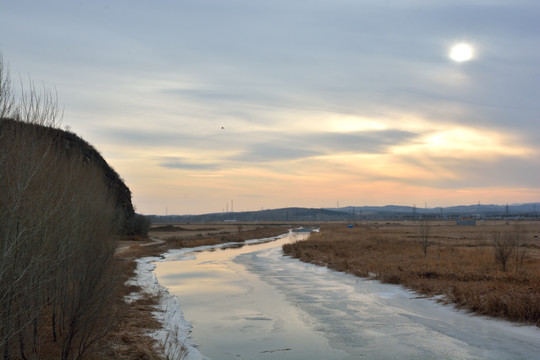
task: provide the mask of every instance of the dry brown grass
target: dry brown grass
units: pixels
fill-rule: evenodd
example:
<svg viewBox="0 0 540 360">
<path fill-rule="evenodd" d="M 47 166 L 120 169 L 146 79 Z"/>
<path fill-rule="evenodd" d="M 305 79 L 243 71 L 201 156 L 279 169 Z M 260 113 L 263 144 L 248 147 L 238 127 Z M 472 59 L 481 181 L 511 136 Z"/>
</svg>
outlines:
<svg viewBox="0 0 540 360">
<path fill-rule="evenodd" d="M 323 225 L 320 233 L 315 233 L 307 240 L 284 246 L 285 252 L 304 261 L 327 266 L 333 269 L 350 273 L 358 276 L 377 279 L 386 283 L 401 284 L 426 296 L 443 295 L 444 301 L 479 314 L 505 318 L 509 320 L 540 325 L 540 222 L 521 222 L 519 226 L 527 232 L 520 250 L 527 250 L 522 265 L 516 262 L 514 253 L 507 264 L 507 271 L 503 271 L 496 262 L 490 241 L 493 233 L 514 231 L 514 225 L 497 222 L 485 223 L 477 226 L 463 227 L 447 222 L 432 223 L 429 249 L 425 258 L 423 252 L 418 225 L 413 222 L 403 223 L 364 223 L 351 229 L 342 224 Z"/>
<path fill-rule="evenodd" d="M 119 314 L 118 324 L 97 349 L 100 349 L 86 358 L 93 359 L 101 359 L 105 358 L 122 359 L 155 360 L 164 358 L 156 348 L 156 341 L 147 334 L 153 330 L 160 328 L 160 324 L 152 314 L 155 310 L 159 299 L 144 292 L 138 286 L 127 285 L 126 281 L 133 277 L 136 266 L 135 257 L 144 254 L 143 250 L 148 251 L 143 247 L 135 246 L 115 258 L 120 271 L 120 282 L 114 293 L 115 305 L 120 309 Z M 124 299 L 132 293 L 140 294 L 140 298 L 128 304 Z"/>
</svg>

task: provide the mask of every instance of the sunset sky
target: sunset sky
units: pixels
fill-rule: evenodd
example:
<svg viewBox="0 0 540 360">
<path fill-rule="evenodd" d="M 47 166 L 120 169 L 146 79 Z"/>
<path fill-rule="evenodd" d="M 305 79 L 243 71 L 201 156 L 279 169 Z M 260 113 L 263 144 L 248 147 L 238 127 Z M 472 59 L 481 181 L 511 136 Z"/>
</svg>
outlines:
<svg viewBox="0 0 540 360">
<path fill-rule="evenodd" d="M 332 0 L 264 1 L 250 0 L 84 1 L 0 0 L 0 50 L 16 83 L 27 83 L 27 77 L 56 91 L 64 112 L 63 125 L 93 144 L 129 185 L 137 211 L 144 214 L 195 214 L 231 210 L 231 200 L 236 212 L 293 206 L 324 207 L 396 204 L 432 207 L 483 203 L 508 204 L 540 201 L 540 4 L 539 0 Z"/>
</svg>

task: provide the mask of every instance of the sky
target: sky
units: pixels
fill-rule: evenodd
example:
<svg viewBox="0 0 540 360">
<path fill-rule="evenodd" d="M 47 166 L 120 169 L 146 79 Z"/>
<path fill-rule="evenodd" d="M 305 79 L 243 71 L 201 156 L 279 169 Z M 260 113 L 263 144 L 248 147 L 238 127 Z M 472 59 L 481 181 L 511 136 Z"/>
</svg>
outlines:
<svg viewBox="0 0 540 360">
<path fill-rule="evenodd" d="M 93 144 L 130 187 L 137 212 L 144 214 L 190 214 L 268 209 L 293 206 L 322 207 L 380 205 L 438 206 L 540 202 L 540 3 L 536 0 L 299 0 L 295 1 L 217 0 L 57 0 L 0 0 L 0 51 L 16 84 L 31 81 L 55 91 L 64 112 L 62 125 Z M 460 43 L 468 46 L 456 55 L 452 49 Z"/>
</svg>

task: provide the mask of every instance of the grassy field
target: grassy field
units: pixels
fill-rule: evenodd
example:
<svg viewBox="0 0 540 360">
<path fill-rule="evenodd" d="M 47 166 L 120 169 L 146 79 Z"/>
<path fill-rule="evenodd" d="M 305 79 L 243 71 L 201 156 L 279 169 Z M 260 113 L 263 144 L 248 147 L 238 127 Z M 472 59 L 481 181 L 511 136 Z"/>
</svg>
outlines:
<svg viewBox="0 0 540 360">
<path fill-rule="evenodd" d="M 302 260 L 359 276 L 393 284 L 400 284 L 425 296 L 435 296 L 442 302 L 455 304 L 459 308 L 468 310 L 478 314 L 504 318 L 512 321 L 540 325 L 540 221 L 509 222 L 501 221 L 480 222 L 475 226 L 458 226 L 453 222 L 431 222 L 427 223 L 426 255 L 422 243 L 422 227 L 426 236 L 426 224 L 410 221 L 406 222 L 365 222 L 355 224 L 353 229 L 344 224 L 326 224 L 321 227 L 321 232 L 312 234 L 308 240 L 284 246 L 285 253 Z M 499 252 L 505 250 L 508 255 L 504 269 L 501 262 L 495 259 L 496 247 Z"/>
</svg>

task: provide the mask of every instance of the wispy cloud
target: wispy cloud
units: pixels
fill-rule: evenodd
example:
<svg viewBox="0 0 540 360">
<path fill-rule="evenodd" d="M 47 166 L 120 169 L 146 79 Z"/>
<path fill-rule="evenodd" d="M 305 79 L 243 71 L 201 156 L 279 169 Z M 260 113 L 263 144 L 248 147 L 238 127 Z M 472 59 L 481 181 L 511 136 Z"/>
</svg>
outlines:
<svg viewBox="0 0 540 360">
<path fill-rule="evenodd" d="M 245 199 L 247 208 L 257 208 L 264 198 L 283 204 L 320 206 L 344 195 L 359 203 L 409 202 L 426 194 L 437 201 L 468 202 L 470 189 L 500 200 L 503 187 L 510 196 L 522 196 L 509 202 L 540 196 L 537 167 L 540 99 L 540 23 L 540 2 L 530 0 L 506 1 L 416 0 L 406 2 L 361 0 L 252 2 L 248 0 L 150 3 L 100 0 L 89 2 L 24 0 L 3 3 L 0 15 L 3 54 L 15 75 L 30 73 L 33 79 L 55 87 L 65 108 L 64 123 L 98 147 L 128 181 L 143 212 L 159 211 L 159 200 L 170 202 L 170 194 L 185 192 L 177 203 L 189 202 L 202 212 L 212 210 L 215 202 L 237 196 Z M 464 40 L 475 48 L 475 60 L 457 64 L 448 58 L 450 46 Z"/>
<path fill-rule="evenodd" d="M 159 166 L 172 169 L 176 169 L 199 170 L 216 170 L 220 168 L 220 165 L 216 163 L 194 163 L 193 160 L 188 160 L 188 159 L 173 157 L 175 158 L 166 158 L 159 160 Z"/>
</svg>

